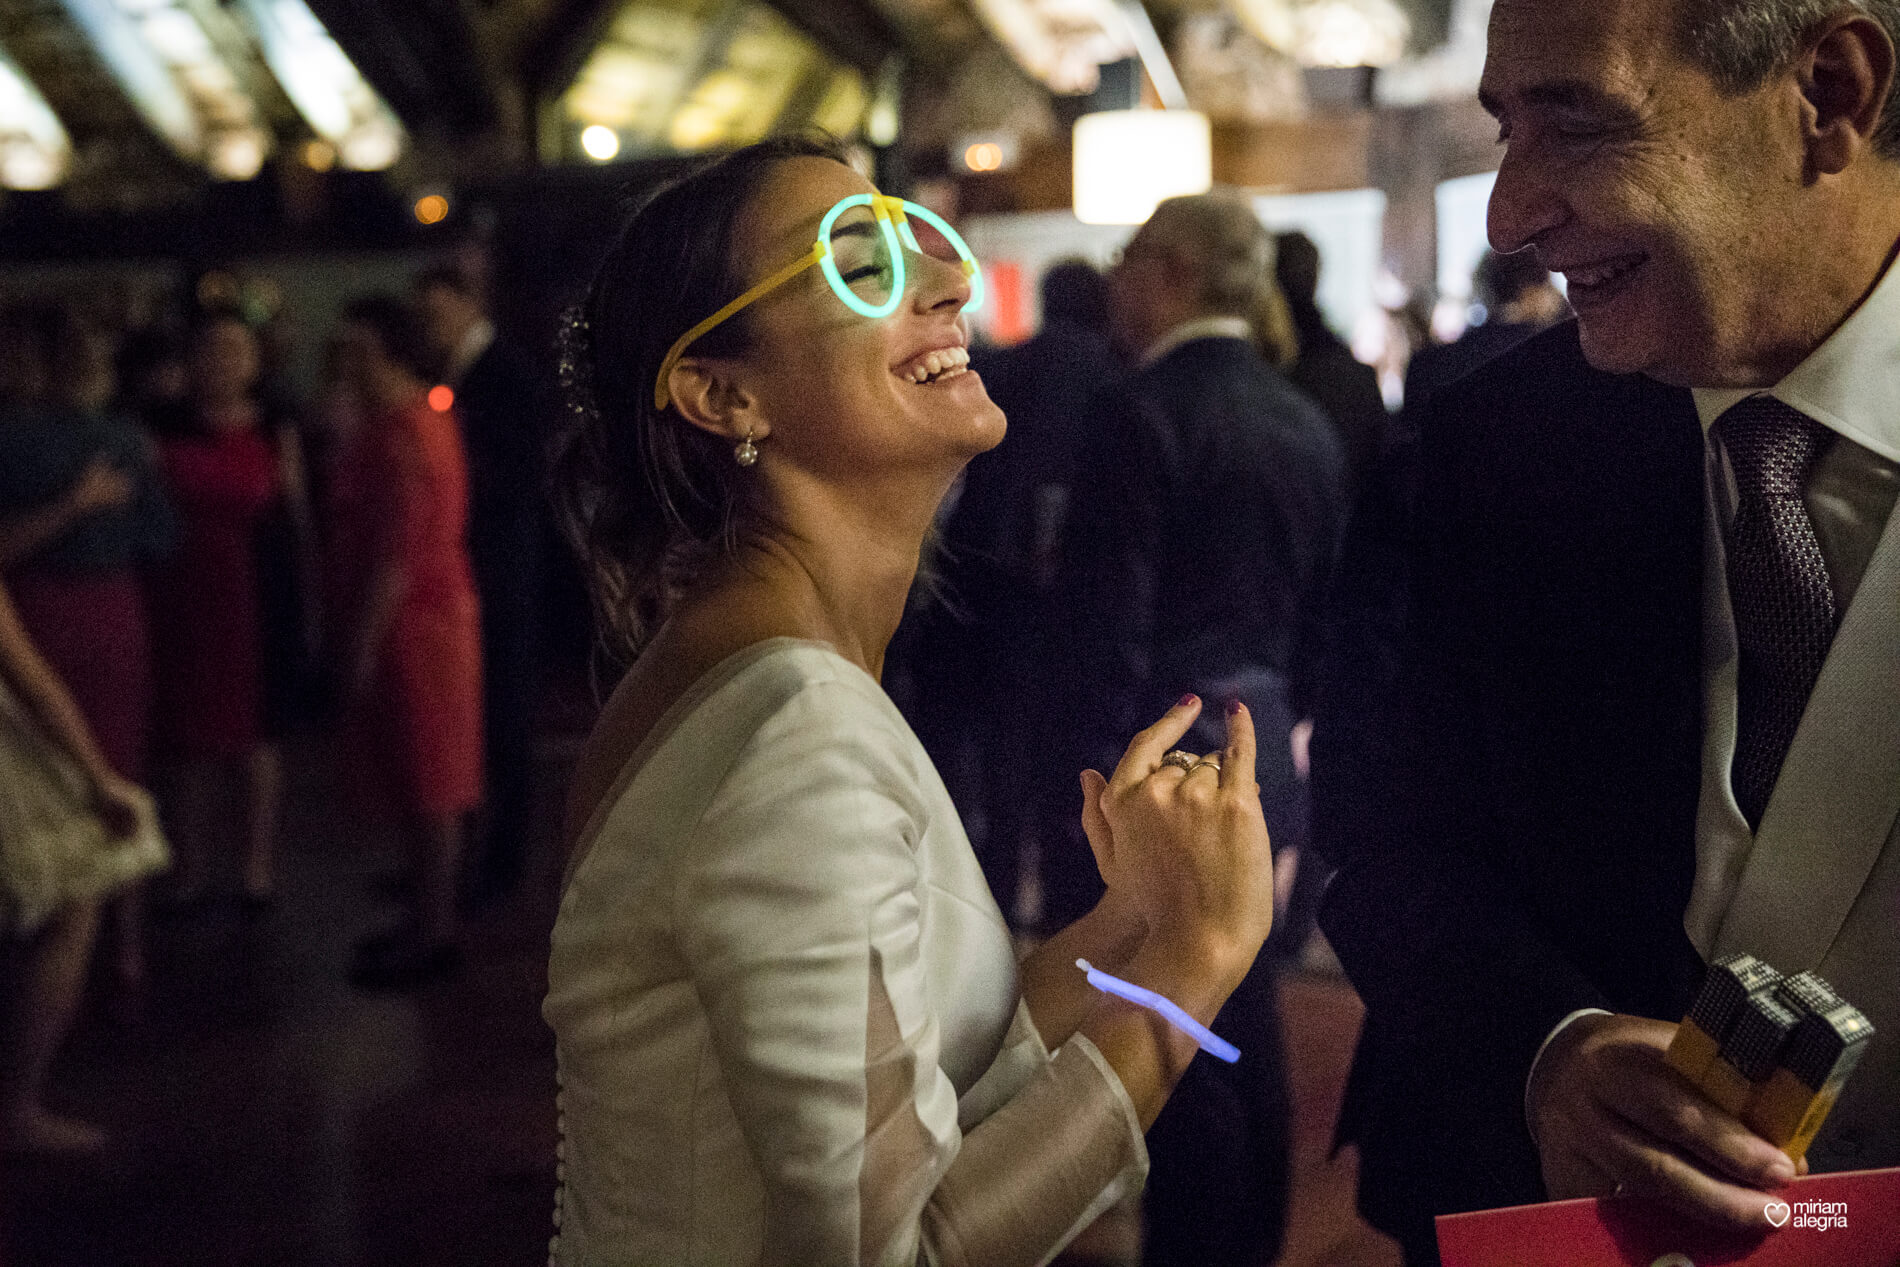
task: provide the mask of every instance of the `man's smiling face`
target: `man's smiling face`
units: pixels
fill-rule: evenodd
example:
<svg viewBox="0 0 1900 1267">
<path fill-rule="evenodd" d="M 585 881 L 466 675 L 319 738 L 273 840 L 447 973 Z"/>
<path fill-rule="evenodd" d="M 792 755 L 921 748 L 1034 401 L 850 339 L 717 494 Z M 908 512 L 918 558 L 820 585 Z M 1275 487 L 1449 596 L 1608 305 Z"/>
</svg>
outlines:
<svg viewBox="0 0 1900 1267">
<path fill-rule="evenodd" d="M 1792 212 L 1802 173 L 1799 126 L 1778 76 L 1758 92 L 1728 96 L 1689 57 L 1679 32 L 1681 0 L 1497 0 L 1480 98 L 1500 124 L 1505 153 L 1489 212 L 1491 242 L 1503 253 L 1533 246 L 1546 267 L 1566 275 L 1587 358 L 1601 370 L 1639 372 L 1682 385 L 1718 385 L 1751 359 L 1749 347 L 1793 259 L 1799 231 Z"/>
</svg>

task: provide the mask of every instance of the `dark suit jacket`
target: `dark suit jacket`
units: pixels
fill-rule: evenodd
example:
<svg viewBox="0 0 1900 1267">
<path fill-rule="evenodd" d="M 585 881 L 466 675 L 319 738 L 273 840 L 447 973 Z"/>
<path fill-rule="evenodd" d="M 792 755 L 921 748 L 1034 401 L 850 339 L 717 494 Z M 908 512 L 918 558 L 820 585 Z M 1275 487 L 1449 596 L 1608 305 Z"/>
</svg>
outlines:
<svg viewBox="0 0 1900 1267">
<path fill-rule="evenodd" d="M 1422 348 L 1413 357 L 1407 369 L 1404 391 L 1406 408 L 1424 405 L 1432 395 L 1508 352 L 1536 334 L 1539 327 L 1527 324 L 1492 321 L 1469 329 L 1453 343 Z"/>
<path fill-rule="evenodd" d="M 1341 442 L 1347 465 L 1349 486 L 1354 499 L 1387 442 L 1388 414 L 1381 394 L 1377 371 L 1355 359 L 1349 347 L 1322 323 L 1302 330 L 1300 356 L 1286 372 L 1289 381 L 1319 404 L 1333 424 Z"/>
<path fill-rule="evenodd" d="M 1393 768 L 1371 777 L 1361 795 L 1385 809 L 1389 828 L 1350 840 L 1321 922 L 1369 1009 L 1340 1132 L 1362 1148 L 1361 1204 L 1373 1221 L 1419 1246 L 1430 1245 L 1430 1214 L 1542 1200 L 1540 1176 L 1521 1108 L 1527 1070 L 1546 1033 L 1571 1010 L 1593 1006 L 1674 1021 L 1684 1014 L 1702 967 L 1681 926 L 1694 872 L 1694 830 L 1699 785 L 1703 466 L 1701 431 L 1688 394 L 1641 377 L 1598 374 L 1583 361 L 1574 323 L 1547 332 L 1434 398 L 1423 416 L 1412 596 Z"/>
<path fill-rule="evenodd" d="M 553 421 L 548 393 L 526 356 L 499 337 L 473 363 L 456 387 L 456 412 L 461 423 L 470 481 L 471 546 L 477 555 L 477 570 L 482 570 L 481 555 L 496 549 L 512 549 L 525 521 L 531 529 L 543 503 L 545 458 Z M 504 538 L 490 543 L 484 539 L 492 535 Z"/>
<path fill-rule="evenodd" d="M 1105 689 L 1136 708 L 1107 722 L 1123 744 L 1149 699 L 1130 686 L 1177 692 L 1186 686 L 1222 680 L 1255 667 L 1295 676 L 1300 655 L 1316 623 L 1319 601 L 1345 519 L 1344 462 L 1338 439 L 1323 412 L 1267 363 L 1250 343 L 1229 337 L 1189 341 L 1133 376 L 1102 403 L 1096 438 L 1098 464 L 1080 499 L 1070 535 L 1068 573 L 1081 590 L 1073 607 L 1076 643 L 1092 655 Z"/>
</svg>

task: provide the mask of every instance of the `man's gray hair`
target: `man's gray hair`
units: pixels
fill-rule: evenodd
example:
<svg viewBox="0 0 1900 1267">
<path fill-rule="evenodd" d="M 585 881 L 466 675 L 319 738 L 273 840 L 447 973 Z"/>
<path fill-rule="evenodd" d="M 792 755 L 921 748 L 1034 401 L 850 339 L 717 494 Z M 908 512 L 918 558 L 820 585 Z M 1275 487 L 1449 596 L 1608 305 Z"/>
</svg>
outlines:
<svg viewBox="0 0 1900 1267">
<path fill-rule="evenodd" d="M 1245 195 L 1234 189 L 1219 187 L 1205 194 L 1171 197 L 1161 202 L 1141 232 L 1142 236 L 1186 265 L 1199 283 L 1198 302 L 1205 313 L 1246 317 L 1263 353 L 1280 365 L 1288 364 L 1299 351 L 1289 309 L 1275 277 L 1276 242 Z"/>
<path fill-rule="evenodd" d="M 1900 0 L 1687 0 L 1687 35 L 1690 54 L 1726 92 L 1739 94 L 1753 90 L 1790 64 L 1800 50 L 1802 41 L 1822 22 L 1843 10 L 1867 14 L 1882 26 L 1896 46 L 1900 46 Z M 1887 158 L 1900 160 L 1900 93 L 1891 92 L 1873 137 L 1876 149 Z"/>
<path fill-rule="evenodd" d="M 1218 188 L 1206 194 L 1172 197 L 1162 201 L 1148 222 L 1145 235 L 1193 268 L 1200 283 L 1199 299 L 1207 311 L 1249 317 L 1255 310 L 1260 289 L 1273 277 L 1275 241 L 1244 196 L 1233 190 Z"/>
</svg>

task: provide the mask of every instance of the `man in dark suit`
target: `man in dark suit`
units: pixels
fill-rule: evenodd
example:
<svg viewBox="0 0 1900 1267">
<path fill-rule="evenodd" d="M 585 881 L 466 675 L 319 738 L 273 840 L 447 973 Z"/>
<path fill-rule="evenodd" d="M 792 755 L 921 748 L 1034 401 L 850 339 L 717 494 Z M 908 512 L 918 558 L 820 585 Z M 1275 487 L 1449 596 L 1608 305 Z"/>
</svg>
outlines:
<svg viewBox="0 0 1900 1267">
<path fill-rule="evenodd" d="M 1355 358 L 1349 346 L 1330 328 L 1317 300 L 1322 264 L 1319 248 L 1305 233 L 1289 230 L 1276 236 L 1276 276 L 1288 305 L 1298 343 L 1298 354 L 1286 371 L 1287 378 L 1322 407 L 1337 431 L 1347 460 L 1349 504 L 1356 503 L 1358 491 L 1386 444 L 1388 417 L 1376 370 Z"/>
<path fill-rule="evenodd" d="M 484 680 L 485 826 L 474 855 L 473 892 L 479 901 L 511 892 L 521 876 L 531 823 L 532 736 L 541 672 L 537 634 L 544 468 L 553 419 L 547 386 L 522 351 L 497 336 L 472 279 L 453 267 L 425 271 L 415 281 L 416 298 L 432 345 L 443 360 L 443 381 L 454 393 L 454 410 L 461 425 L 470 480 L 469 549 L 481 606 Z"/>
<path fill-rule="evenodd" d="M 1067 706 L 1058 693 L 1069 649 L 1053 636 L 1063 538 L 1078 480 L 1088 465 L 1097 426 L 1095 399 L 1122 371 L 1110 341 L 1107 282 L 1093 265 L 1080 259 L 1057 262 L 1043 275 L 1041 326 L 1035 336 L 1013 347 L 978 354 L 976 362 L 990 396 L 1009 418 L 1009 442 L 972 460 L 944 530 L 938 569 L 949 600 L 926 609 L 915 647 L 915 724 L 972 827 L 972 838 L 999 906 L 1013 918 L 1018 907 L 1025 840 L 1035 840 L 1041 927 L 1059 929 L 1084 915 L 1101 896 L 1095 864 L 1069 803 L 1075 763 L 1051 759 L 1061 746 Z"/>
<path fill-rule="evenodd" d="M 1095 672 L 1093 697 L 1104 711 L 1094 720 L 1104 761 L 1137 723 L 1189 690 L 1211 701 L 1243 698 L 1261 735 L 1257 776 L 1276 846 L 1298 837 L 1300 804 L 1287 737 L 1297 716 L 1295 670 L 1344 518 L 1344 460 L 1327 417 L 1262 357 L 1252 320 L 1273 297 L 1272 240 L 1244 198 L 1218 193 L 1164 201 L 1128 245 L 1110 278 L 1118 334 L 1140 367 L 1104 404 L 1094 440 L 1098 465 L 1072 521 L 1068 573 L 1079 592 L 1071 612 L 1075 662 Z M 1213 1026 L 1246 1053 L 1231 1067 L 1199 1055 L 1148 1137 L 1153 1163 L 1145 1203 L 1149 1264 L 1248 1264 L 1276 1258 L 1283 1237 L 1288 1189 L 1288 1104 L 1273 972 L 1264 956 Z M 1191 732 L 1185 747 L 1217 748 L 1215 736 Z"/>
<path fill-rule="evenodd" d="M 1423 413 L 1411 609 L 1393 761 L 1358 790 L 1383 821 L 1351 836 L 1321 921 L 1369 1009 L 1340 1130 L 1362 1149 L 1361 1207 L 1420 1264 L 1437 1262 L 1433 1214 L 1571 1197 L 1629 1194 L 1705 1223 L 1763 1230 L 1764 1193 L 1794 1177 L 1791 1160 L 1676 1076 L 1661 1060 L 1709 958 L 1744 949 L 1788 972 L 1815 969 L 1889 1034 L 1881 1034 L 1807 1158 L 1817 1170 L 1900 1165 L 1899 922 L 1893 918 L 1900 859 L 1900 532 L 1892 525 L 1900 462 L 1900 125 L 1892 99 L 1900 7 L 1891 0 L 1497 0 L 1481 94 L 1508 146 L 1489 214 L 1492 242 L 1566 273 L 1577 316 L 1438 394 Z"/>
</svg>

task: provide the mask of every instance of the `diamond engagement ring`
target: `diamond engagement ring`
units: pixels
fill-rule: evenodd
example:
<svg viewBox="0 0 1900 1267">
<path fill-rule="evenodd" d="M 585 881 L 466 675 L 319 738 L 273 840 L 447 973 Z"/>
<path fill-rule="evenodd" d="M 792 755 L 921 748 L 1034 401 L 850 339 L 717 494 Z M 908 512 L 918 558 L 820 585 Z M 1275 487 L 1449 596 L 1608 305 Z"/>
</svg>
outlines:
<svg viewBox="0 0 1900 1267">
<path fill-rule="evenodd" d="M 1181 769 L 1184 773 L 1189 772 L 1198 764 L 1200 759 L 1193 754 L 1180 750 L 1175 750 L 1166 754 L 1161 760 L 1161 766 L 1171 766 Z"/>
</svg>

